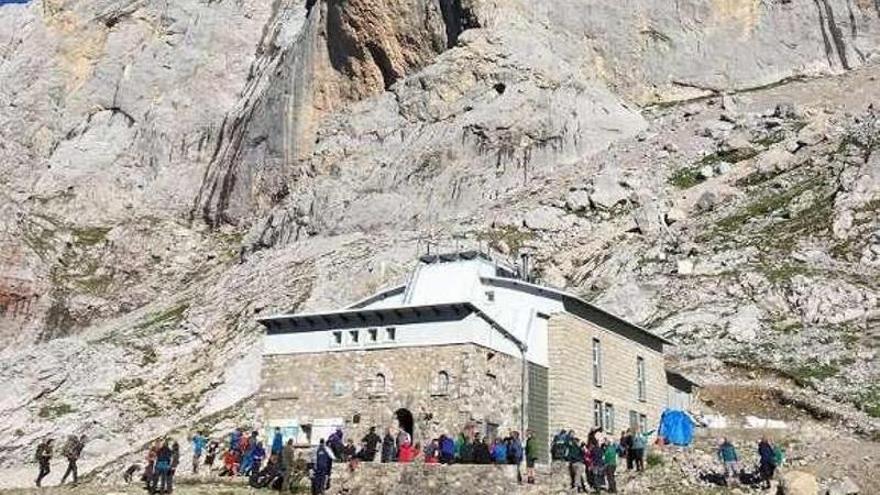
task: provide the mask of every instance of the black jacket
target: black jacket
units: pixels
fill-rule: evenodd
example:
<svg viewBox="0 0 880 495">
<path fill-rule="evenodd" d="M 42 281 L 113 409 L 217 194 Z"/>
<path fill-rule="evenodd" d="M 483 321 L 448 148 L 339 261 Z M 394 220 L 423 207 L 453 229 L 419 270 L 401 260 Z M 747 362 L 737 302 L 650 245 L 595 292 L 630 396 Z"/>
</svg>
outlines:
<svg viewBox="0 0 880 495">
<path fill-rule="evenodd" d="M 488 446 L 483 440 L 475 443 L 473 450 L 474 462 L 477 464 L 491 464 L 491 455 Z"/>
</svg>

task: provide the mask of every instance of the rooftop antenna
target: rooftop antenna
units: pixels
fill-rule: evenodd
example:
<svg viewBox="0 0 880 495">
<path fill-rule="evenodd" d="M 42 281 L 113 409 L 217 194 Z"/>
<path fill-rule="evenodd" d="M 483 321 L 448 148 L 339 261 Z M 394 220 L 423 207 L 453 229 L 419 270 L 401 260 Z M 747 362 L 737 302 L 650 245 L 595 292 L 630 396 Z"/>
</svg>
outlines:
<svg viewBox="0 0 880 495">
<path fill-rule="evenodd" d="M 522 272 L 521 276 L 524 281 L 529 282 L 531 281 L 530 268 L 530 264 L 529 255 L 527 252 L 523 252 L 520 254 L 521 260 Z"/>
</svg>

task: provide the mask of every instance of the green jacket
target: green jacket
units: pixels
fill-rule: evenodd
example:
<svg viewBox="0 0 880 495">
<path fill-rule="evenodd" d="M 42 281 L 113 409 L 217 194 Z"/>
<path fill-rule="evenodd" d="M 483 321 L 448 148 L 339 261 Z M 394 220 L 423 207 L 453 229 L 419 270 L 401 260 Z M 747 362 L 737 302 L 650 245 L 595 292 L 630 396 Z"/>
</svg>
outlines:
<svg viewBox="0 0 880 495">
<path fill-rule="evenodd" d="M 728 442 L 724 442 L 719 448 L 718 453 L 719 458 L 724 462 L 734 462 L 738 460 L 738 459 L 734 445 Z"/>
<path fill-rule="evenodd" d="M 537 459 L 537 455 L 535 442 L 533 438 L 528 438 L 526 442 L 525 449 L 525 455 L 527 460 Z"/>
<path fill-rule="evenodd" d="M 605 466 L 616 466 L 618 458 L 618 443 L 611 443 L 605 446 L 603 458 Z"/>
</svg>

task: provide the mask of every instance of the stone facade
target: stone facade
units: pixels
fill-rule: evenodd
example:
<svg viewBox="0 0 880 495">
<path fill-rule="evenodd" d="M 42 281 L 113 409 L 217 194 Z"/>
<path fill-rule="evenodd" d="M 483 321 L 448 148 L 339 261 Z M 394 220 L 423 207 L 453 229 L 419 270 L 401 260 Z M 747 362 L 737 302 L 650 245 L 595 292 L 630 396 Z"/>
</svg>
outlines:
<svg viewBox="0 0 880 495">
<path fill-rule="evenodd" d="M 585 432 L 594 426 L 593 401 L 613 405 L 613 419 L 615 431 L 620 431 L 630 426 L 630 410 L 644 417 L 649 429 L 653 429 L 658 423 L 660 414 L 665 405 L 667 388 L 663 355 L 657 350 L 645 346 L 570 314 L 565 313 L 552 316 L 549 323 L 550 393 L 550 423 L 552 433 L 561 429 L 574 429 L 578 433 Z M 594 384 L 592 358 L 594 338 L 599 340 L 601 348 L 601 387 Z M 637 358 L 643 358 L 645 377 L 645 392 L 643 401 L 638 395 Z"/>
<path fill-rule="evenodd" d="M 479 431 L 485 431 L 488 424 L 503 432 L 520 428 L 522 361 L 473 344 L 327 352 L 323 353 L 264 355 L 262 374 L 262 386 L 258 402 L 258 415 L 266 425 L 273 420 L 294 419 L 304 424 L 317 418 L 343 418 L 346 434 L 358 439 L 373 425 L 380 434 L 387 427 L 396 425 L 396 412 L 403 407 L 414 415 L 414 441 L 423 441 L 443 433 L 456 434 L 468 423 L 474 423 Z M 447 387 L 441 371 L 449 378 Z"/>
</svg>

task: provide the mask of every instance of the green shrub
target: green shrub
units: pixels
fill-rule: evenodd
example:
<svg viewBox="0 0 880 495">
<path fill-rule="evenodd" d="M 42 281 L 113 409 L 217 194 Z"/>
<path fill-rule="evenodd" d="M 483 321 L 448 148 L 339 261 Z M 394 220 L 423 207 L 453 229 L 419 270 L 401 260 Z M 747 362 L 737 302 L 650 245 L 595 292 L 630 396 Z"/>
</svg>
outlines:
<svg viewBox="0 0 880 495">
<path fill-rule="evenodd" d="M 649 467 L 653 467 L 662 466 L 665 462 L 664 458 L 659 454 L 651 452 L 647 455 L 646 460 L 646 465 Z"/>
</svg>

